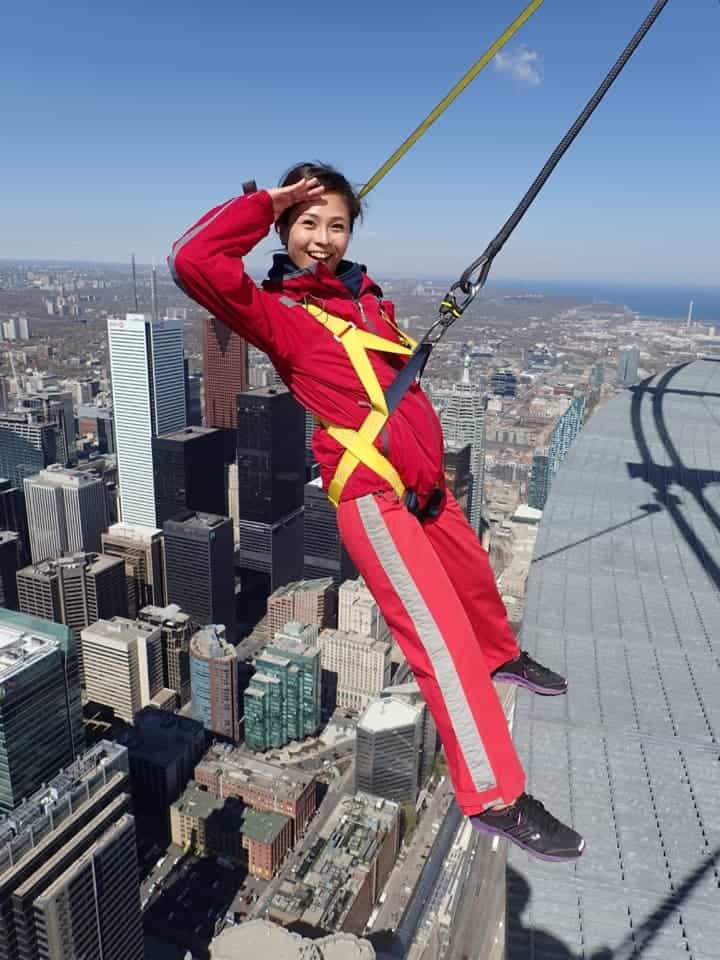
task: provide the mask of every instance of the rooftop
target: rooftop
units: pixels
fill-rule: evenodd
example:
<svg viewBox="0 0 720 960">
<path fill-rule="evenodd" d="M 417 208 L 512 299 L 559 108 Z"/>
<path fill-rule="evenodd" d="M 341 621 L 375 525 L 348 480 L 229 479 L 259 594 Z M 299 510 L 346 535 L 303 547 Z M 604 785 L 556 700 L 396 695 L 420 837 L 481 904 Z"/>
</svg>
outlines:
<svg viewBox="0 0 720 960">
<path fill-rule="evenodd" d="M 235 647 L 226 640 L 224 625 L 209 625 L 202 628 L 192 636 L 190 646 L 191 655 L 208 659 L 234 659 L 236 655 Z"/>
<path fill-rule="evenodd" d="M 100 638 L 110 642 L 117 646 L 127 646 L 138 639 L 149 638 L 159 635 L 158 628 L 148 623 L 119 616 L 115 616 L 109 619 L 99 620 L 87 627 L 83 628 L 82 633 L 83 638 L 88 637 Z"/>
<path fill-rule="evenodd" d="M 184 428 L 160 435 L 157 439 L 164 440 L 171 440 L 177 442 L 188 442 L 198 437 L 205 436 L 209 434 L 216 434 L 219 432 L 216 428 L 197 426 L 188 426 Z"/>
<path fill-rule="evenodd" d="M 310 940 L 266 920 L 252 920 L 237 926 L 226 928 L 210 944 L 210 960 L 243 960 L 247 957 L 261 956 L 275 960 L 375 960 L 375 952 L 369 942 L 346 933 L 335 934 L 315 940 Z"/>
<path fill-rule="evenodd" d="M 336 640 L 359 646 L 365 649 L 382 654 L 385 654 L 391 645 L 388 641 L 381 640 L 377 640 L 371 637 L 365 636 L 359 633 L 346 631 L 335 628 L 324 628 L 319 635 L 319 641 L 322 648 L 323 641 Z"/>
<path fill-rule="evenodd" d="M 135 541 L 143 544 L 162 534 L 162 530 L 154 527 L 119 522 L 111 525 L 104 537 L 117 538 Z"/>
<path fill-rule="evenodd" d="M 177 514 L 165 522 L 164 527 L 180 527 L 186 529 L 209 530 L 230 522 L 228 517 L 203 512 L 186 510 Z"/>
<path fill-rule="evenodd" d="M 240 781 L 250 786 L 253 785 L 289 799 L 297 799 L 314 779 L 312 774 L 295 768 L 287 769 L 280 765 L 259 759 L 242 752 L 228 744 L 214 744 L 198 766 L 211 771 L 221 772 L 223 777 L 229 780 Z"/>
<path fill-rule="evenodd" d="M 52 655 L 59 649 L 67 651 L 68 637 L 58 635 L 47 622 L 37 618 L 29 618 L 0 608 L 0 690 L 4 696 L 7 683 L 30 665 Z"/>
<path fill-rule="evenodd" d="M 123 562 L 121 558 L 108 555 L 85 552 L 79 552 L 74 554 L 55 559 L 48 559 L 36 564 L 31 564 L 19 571 L 20 574 L 50 577 L 58 576 L 61 570 L 76 567 L 87 567 L 89 572 L 97 574 L 109 568 L 115 567 Z"/>
<path fill-rule="evenodd" d="M 225 805 L 226 801 L 202 789 L 194 780 L 190 780 L 181 796 L 172 803 L 172 807 L 185 815 L 203 820 L 208 819 L 212 814 L 221 812 Z"/>
<path fill-rule="evenodd" d="M 102 479 L 93 468 L 65 468 L 58 464 L 53 464 L 27 479 L 35 485 L 64 486 L 73 486 L 78 487 L 101 483 Z"/>
<path fill-rule="evenodd" d="M 295 581 L 280 587 L 274 591 L 269 599 L 276 599 L 298 591 L 307 592 L 320 592 L 332 586 L 334 582 L 331 577 L 309 580 Z"/>
<path fill-rule="evenodd" d="M 710 960 L 720 941 L 717 862 L 720 845 L 720 698 L 718 692 L 720 649 L 720 362 L 701 360 L 669 370 L 616 397 L 592 415 L 555 477 L 541 523 L 529 580 L 522 646 L 544 663 L 567 672 L 570 682 L 569 696 L 538 702 L 521 696 L 516 703 L 515 738 L 521 757 L 528 760 L 528 790 L 547 803 L 553 813 L 574 823 L 587 839 L 588 853 L 571 870 L 557 871 L 514 850 L 509 854 L 509 934 L 520 956 L 532 952 L 532 926 L 537 923 L 563 956 L 613 955 Z"/>
<path fill-rule="evenodd" d="M 243 811 L 242 820 L 242 832 L 244 836 L 263 844 L 272 844 L 277 838 L 286 825 L 290 822 L 290 818 L 275 812 L 262 812 L 248 807 Z"/>
<path fill-rule="evenodd" d="M 155 621 L 163 623 L 168 622 L 174 624 L 185 624 L 190 620 L 190 616 L 182 611 L 179 605 L 175 604 L 170 604 L 164 607 L 152 605 L 147 605 L 140 610 L 140 614 Z"/>
<path fill-rule="evenodd" d="M 391 696 L 373 700 L 372 699 L 358 721 L 358 729 L 363 729 L 372 733 L 376 733 L 414 725 L 417 721 L 422 712 L 421 707 L 412 705 L 405 700 L 396 698 Z"/>
</svg>

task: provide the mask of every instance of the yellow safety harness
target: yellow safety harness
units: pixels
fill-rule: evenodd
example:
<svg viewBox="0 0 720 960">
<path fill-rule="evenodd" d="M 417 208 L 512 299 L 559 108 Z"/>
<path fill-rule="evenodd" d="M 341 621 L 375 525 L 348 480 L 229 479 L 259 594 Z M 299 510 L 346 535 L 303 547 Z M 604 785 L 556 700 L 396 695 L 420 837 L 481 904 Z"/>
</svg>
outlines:
<svg viewBox="0 0 720 960">
<path fill-rule="evenodd" d="M 304 308 L 327 329 L 344 348 L 350 362 L 368 397 L 370 411 L 359 429 L 341 427 L 317 418 L 319 422 L 345 450 L 328 489 L 328 498 L 337 507 L 344 487 L 358 465 L 362 463 L 389 483 L 402 500 L 406 488 L 392 463 L 374 445 L 389 417 L 385 397 L 368 355 L 369 350 L 410 357 L 417 344 L 384 314 L 384 319 L 395 330 L 402 342 L 398 343 L 360 329 L 353 323 L 330 314 L 314 304 L 304 303 Z"/>
</svg>

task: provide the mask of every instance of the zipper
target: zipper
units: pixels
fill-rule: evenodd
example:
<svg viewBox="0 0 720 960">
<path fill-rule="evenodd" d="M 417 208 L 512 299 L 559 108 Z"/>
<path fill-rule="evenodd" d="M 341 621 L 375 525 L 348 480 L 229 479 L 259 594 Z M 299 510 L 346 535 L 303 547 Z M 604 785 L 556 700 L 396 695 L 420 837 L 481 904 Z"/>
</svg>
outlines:
<svg viewBox="0 0 720 960">
<path fill-rule="evenodd" d="M 368 317 L 362 304 L 361 300 L 356 298 L 354 301 L 358 309 L 358 311 L 363 322 L 375 335 L 379 335 L 376 325 Z"/>
</svg>

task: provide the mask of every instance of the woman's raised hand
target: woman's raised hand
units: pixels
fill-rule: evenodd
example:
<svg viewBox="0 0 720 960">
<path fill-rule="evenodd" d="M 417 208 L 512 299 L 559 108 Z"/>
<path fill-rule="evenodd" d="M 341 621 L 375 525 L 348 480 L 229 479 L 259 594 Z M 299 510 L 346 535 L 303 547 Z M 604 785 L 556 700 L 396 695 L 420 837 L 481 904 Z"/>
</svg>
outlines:
<svg viewBox="0 0 720 960">
<path fill-rule="evenodd" d="M 318 199 L 323 194 L 325 189 L 316 178 L 303 178 L 297 182 L 284 187 L 271 188 L 267 190 L 273 202 L 274 219 L 276 220 L 289 208 L 298 204 L 310 202 Z"/>
</svg>

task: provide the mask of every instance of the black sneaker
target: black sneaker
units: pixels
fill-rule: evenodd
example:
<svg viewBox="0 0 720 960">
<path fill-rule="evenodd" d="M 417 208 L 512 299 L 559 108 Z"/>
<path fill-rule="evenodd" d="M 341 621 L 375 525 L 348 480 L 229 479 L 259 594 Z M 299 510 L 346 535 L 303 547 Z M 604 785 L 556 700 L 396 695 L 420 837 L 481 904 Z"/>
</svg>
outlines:
<svg viewBox="0 0 720 960">
<path fill-rule="evenodd" d="M 567 861 L 576 859 L 582 855 L 586 843 L 579 834 L 562 823 L 546 810 L 542 803 L 524 793 L 511 805 L 502 809 L 492 808 L 469 818 L 473 827 L 480 832 L 504 837 L 537 858 L 548 861 Z"/>
<path fill-rule="evenodd" d="M 492 674 L 493 680 L 512 683 L 526 688 L 537 694 L 549 696 L 566 694 L 568 686 L 567 680 L 563 677 L 533 660 L 527 652 L 522 651 L 518 657 L 498 667 Z"/>
</svg>

